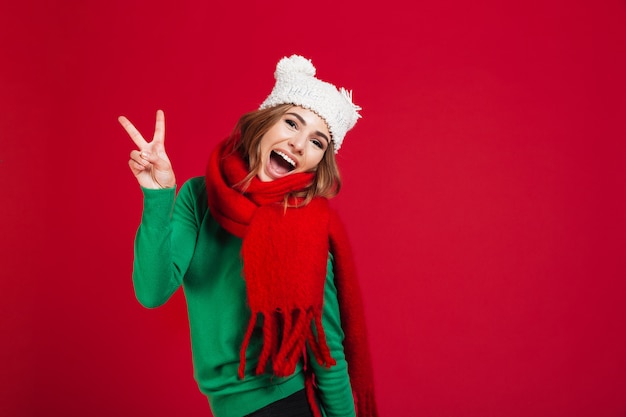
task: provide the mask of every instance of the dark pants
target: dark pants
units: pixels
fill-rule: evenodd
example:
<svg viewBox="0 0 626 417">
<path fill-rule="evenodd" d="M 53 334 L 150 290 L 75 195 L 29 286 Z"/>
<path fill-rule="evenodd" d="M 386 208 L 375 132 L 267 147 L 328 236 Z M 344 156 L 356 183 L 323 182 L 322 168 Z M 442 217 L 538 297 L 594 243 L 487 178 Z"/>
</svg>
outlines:
<svg viewBox="0 0 626 417">
<path fill-rule="evenodd" d="M 301 390 L 283 399 L 270 404 L 246 416 L 247 417 L 311 417 L 313 416 L 304 390 Z"/>
</svg>

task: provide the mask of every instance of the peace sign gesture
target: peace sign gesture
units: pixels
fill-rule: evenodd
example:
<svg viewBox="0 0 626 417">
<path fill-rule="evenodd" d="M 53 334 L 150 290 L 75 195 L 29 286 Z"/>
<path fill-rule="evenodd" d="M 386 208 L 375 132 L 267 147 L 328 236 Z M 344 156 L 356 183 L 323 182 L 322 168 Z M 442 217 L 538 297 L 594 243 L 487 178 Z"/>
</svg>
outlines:
<svg viewBox="0 0 626 417">
<path fill-rule="evenodd" d="M 171 188 L 176 185 L 175 176 L 169 159 L 165 151 L 164 141 L 165 137 L 165 118 L 162 110 L 158 110 L 156 114 L 156 121 L 154 134 L 151 142 L 147 142 L 131 122 L 125 116 L 121 116 L 117 119 L 138 148 L 130 153 L 129 165 L 138 182 L 142 187 L 152 189 Z"/>
</svg>

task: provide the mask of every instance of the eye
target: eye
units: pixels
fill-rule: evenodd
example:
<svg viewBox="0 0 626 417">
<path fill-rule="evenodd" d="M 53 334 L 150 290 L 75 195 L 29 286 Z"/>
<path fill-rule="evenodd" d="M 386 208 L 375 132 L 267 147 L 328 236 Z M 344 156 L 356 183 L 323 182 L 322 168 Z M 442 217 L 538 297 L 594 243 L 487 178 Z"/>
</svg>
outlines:
<svg viewBox="0 0 626 417">
<path fill-rule="evenodd" d="M 316 139 L 312 139 L 311 141 L 314 145 L 315 146 L 320 149 L 324 149 L 323 143 L 320 140 Z"/>
<path fill-rule="evenodd" d="M 292 128 L 297 128 L 297 123 L 291 119 L 286 119 L 285 122 L 287 124 Z"/>
</svg>

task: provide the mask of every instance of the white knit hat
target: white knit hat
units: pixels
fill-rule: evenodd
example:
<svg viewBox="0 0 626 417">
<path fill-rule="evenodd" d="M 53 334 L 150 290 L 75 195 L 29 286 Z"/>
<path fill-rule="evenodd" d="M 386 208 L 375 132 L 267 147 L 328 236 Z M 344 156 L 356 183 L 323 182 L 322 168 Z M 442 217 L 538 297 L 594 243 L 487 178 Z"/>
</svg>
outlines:
<svg viewBox="0 0 626 417">
<path fill-rule="evenodd" d="M 352 102 L 352 92 L 342 88 L 338 90 L 334 85 L 315 78 L 316 70 L 311 61 L 299 55 L 293 55 L 288 58 L 284 57 L 278 63 L 274 74 L 276 83 L 271 93 L 261 105 L 260 109 L 272 107 L 282 104 L 290 103 L 311 110 L 320 116 L 327 124 L 334 143 L 334 150 L 336 154 L 341 146 L 346 133 L 356 124 L 357 119 L 361 117 L 358 112 L 361 108 Z"/>
</svg>

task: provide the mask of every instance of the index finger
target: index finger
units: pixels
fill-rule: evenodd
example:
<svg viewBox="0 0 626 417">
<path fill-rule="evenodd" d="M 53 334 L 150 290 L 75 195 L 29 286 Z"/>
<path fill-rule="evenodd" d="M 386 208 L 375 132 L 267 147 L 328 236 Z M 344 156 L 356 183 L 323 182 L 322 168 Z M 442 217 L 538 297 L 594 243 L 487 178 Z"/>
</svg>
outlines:
<svg viewBox="0 0 626 417">
<path fill-rule="evenodd" d="M 125 116 L 119 116 L 118 119 L 119 122 L 139 149 L 145 148 L 148 144 L 137 129 L 134 126 Z"/>
</svg>

